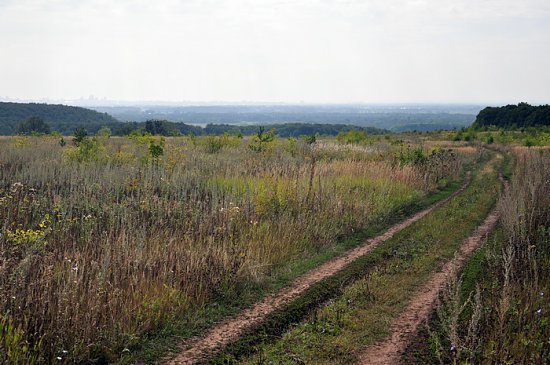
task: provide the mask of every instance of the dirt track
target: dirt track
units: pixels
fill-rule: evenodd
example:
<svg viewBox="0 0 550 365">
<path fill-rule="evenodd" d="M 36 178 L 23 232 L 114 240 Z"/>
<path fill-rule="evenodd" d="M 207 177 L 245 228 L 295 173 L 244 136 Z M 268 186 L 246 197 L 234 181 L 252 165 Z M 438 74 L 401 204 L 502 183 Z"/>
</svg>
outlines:
<svg viewBox="0 0 550 365">
<path fill-rule="evenodd" d="M 464 266 L 473 253 L 478 249 L 495 226 L 499 217 L 498 209 L 494 208 L 481 225 L 477 227 L 473 234 L 462 243 L 458 252 L 453 259 L 444 264 L 442 268 L 431 276 L 426 283 L 413 294 L 411 301 L 407 307 L 392 323 L 389 336 L 384 340 L 373 346 L 366 349 L 359 357 L 358 365 L 393 365 L 400 364 L 401 355 L 422 323 L 427 320 L 433 308 L 434 302 L 450 276 L 455 274 L 457 270 Z"/>
<path fill-rule="evenodd" d="M 381 243 L 391 238 L 397 233 L 420 219 L 465 190 L 471 179 L 470 174 L 461 188 L 448 197 L 417 213 L 400 223 L 393 226 L 380 236 L 367 240 L 359 246 L 338 257 L 334 258 L 299 277 L 288 286 L 278 292 L 268 296 L 248 309 L 233 317 L 213 327 L 202 337 L 193 338 L 186 341 L 181 345 L 182 352 L 167 363 L 172 364 L 191 364 L 203 361 L 213 354 L 236 340 L 259 324 L 270 314 L 285 307 L 290 302 L 302 294 L 313 285 L 335 274 L 356 259 L 370 252 Z"/>
</svg>

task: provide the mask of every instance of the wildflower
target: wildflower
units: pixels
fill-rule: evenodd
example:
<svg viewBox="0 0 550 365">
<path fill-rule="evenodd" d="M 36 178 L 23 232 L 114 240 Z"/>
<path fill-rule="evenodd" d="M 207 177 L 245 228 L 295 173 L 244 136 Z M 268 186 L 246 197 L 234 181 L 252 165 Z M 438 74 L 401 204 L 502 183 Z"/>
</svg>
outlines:
<svg viewBox="0 0 550 365">
<path fill-rule="evenodd" d="M 541 297 L 543 297 L 544 296 L 544 292 L 540 292 L 539 295 Z"/>
<path fill-rule="evenodd" d="M 62 352 L 63 354 L 67 354 L 69 352 L 66 350 L 62 350 Z"/>
<path fill-rule="evenodd" d="M 59 361 L 63 360 L 62 359 L 62 357 L 58 356 L 57 359 Z"/>
<path fill-rule="evenodd" d="M 78 266 L 76 265 L 72 267 L 72 271 L 77 272 L 78 270 Z"/>
<path fill-rule="evenodd" d="M 540 315 L 542 314 L 542 309 L 539 308 L 536 312 L 539 316 Z"/>
<path fill-rule="evenodd" d="M 458 350 L 457 349 L 455 345 L 451 345 L 450 350 L 450 351 L 454 353 Z"/>
</svg>

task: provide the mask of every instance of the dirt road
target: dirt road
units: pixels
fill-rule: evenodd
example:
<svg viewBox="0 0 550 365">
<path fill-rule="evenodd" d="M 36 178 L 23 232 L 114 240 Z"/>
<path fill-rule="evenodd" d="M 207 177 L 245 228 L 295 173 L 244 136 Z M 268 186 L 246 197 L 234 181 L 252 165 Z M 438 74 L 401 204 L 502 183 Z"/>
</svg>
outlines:
<svg viewBox="0 0 550 365">
<path fill-rule="evenodd" d="M 408 306 L 392 323 L 389 336 L 381 342 L 367 349 L 360 355 L 358 364 L 365 365 L 390 365 L 399 364 L 401 356 L 421 324 L 427 320 L 433 308 L 434 303 L 439 293 L 448 281 L 451 275 L 455 275 L 457 270 L 463 267 L 475 251 L 480 247 L 497 223 L 499 216 L 499 211 L 495 207 L 481 225 L 462 243 L 458 252 L 453 259 L 449 261 L 437 272 L 433 274 L 425 284 L 414 293 Z"/>
<path fill-rule="evenodd" d="M 203 361 L 229 344 L 236 341 L 245 333 L 261 323 L 269 314 L 282 309 L 294 299 L 298 297 L 315 284 L 335 274 L 356 259 L 370 252 L 381 243 L 391 238 L 397 233 L 417 221 L 465 190 L 471 179 L 470 174 L 461 188 L 448 197 L 417 213 L 400 223 L 393 226 L 380 236 L 367 240 L 359 246 L 338 257 L 334 258 L 299 277 L 288 286 L 278 292 L 268 296 L 250 308 L 245 310 L 236 316 L 232 317 L 213 327 L 202 337 L 192 338 L 181 344 L 182 352 L 167 363 L 172 364 L 191 364 Z"/>
</svg>

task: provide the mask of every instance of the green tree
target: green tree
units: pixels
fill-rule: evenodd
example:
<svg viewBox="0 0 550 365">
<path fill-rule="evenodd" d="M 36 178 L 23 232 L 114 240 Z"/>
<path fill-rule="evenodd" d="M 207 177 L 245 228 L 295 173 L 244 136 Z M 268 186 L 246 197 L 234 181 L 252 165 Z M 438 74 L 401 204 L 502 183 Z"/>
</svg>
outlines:
<svg viewBox="0 0 550 365">
<path fill-rule="evenodd" d="M 274 129 L 266 133 L 264 127 L 259 127 L 259 129 L 254 137 L 252 143 L 248 147 L 253 151 L 258 152 L 262 152 L 266 150 L 269 143 L 273 141 L 275 137 Z"/>
<path fill-rule="evenodd" d="M 50 134 L 50 126 L 42 119 L 38 117 L 32 117 L 28 119 L 20 122 L 19 122 L 16 129 L 17 134 L 31 135 L 29 134 Z"/>
<path fill-rule="evenodd" d="M 74 136 L 73 141 L 77 147 L 79 145 L 88 137 L 88 133 L 86 129 L 82 128 L 79 128 L 74 131 Z"/>
<path fill-rule="evenodd" d="M 112 132 L 110 128 L 103 126 L 96 134 L 97 136 L 105 138 L 109 138 L 112 134 Z"/>
</svg>

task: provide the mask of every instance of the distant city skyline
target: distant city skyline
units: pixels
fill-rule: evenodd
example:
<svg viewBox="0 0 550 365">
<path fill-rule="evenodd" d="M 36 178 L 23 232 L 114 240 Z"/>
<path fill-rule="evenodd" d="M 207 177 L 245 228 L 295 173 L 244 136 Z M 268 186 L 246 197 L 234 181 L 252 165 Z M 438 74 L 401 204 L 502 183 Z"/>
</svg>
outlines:
<svg viewBox="0 0 550 365">
<path fill-rule="evenodd" d="M 215 104 L 219 103 L 356 104 L 373 104 L 448 103 L 492 105 L 525 102 L 539 104 L 550 103 L 550 2 L 546 0 L 381 0 L 362 1 L 358 0 L 161 0 L 157 2 L 142 0 L 0 0 L 0 100 L 90 102 Z"/>
</svg>

